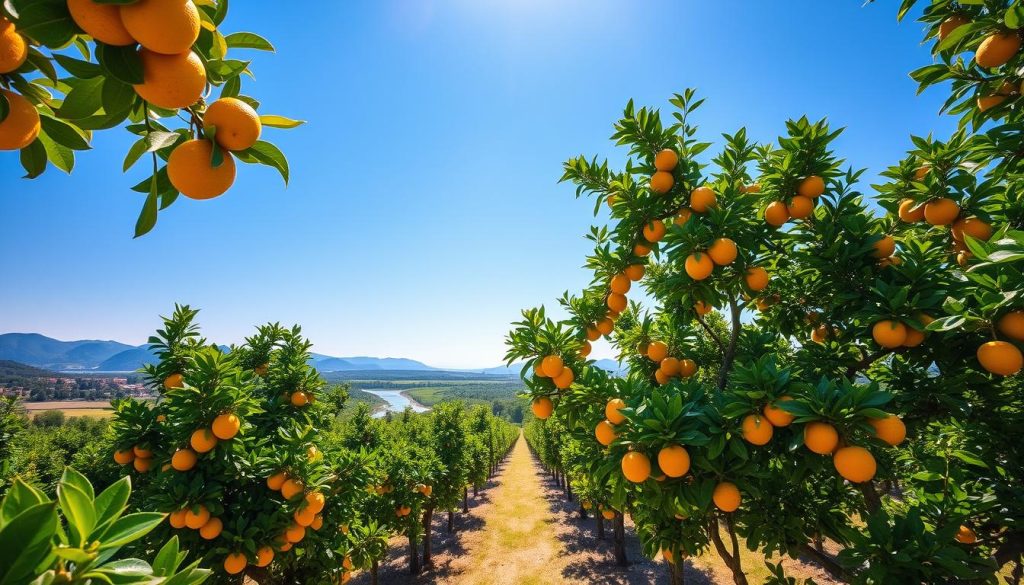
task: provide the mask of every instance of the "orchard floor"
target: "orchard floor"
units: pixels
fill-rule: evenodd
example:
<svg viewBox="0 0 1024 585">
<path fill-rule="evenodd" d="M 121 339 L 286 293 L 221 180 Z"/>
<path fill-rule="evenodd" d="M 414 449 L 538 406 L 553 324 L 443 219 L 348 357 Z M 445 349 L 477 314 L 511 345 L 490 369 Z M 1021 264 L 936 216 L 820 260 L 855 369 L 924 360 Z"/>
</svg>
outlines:
<svg viewBox="0 0 1024 585">
<path fill-rule="evenodd" d="M 670 583 L 665 562 L 646 559 L 640 554 L 639 542 L 627 521 L 626 544 L 630 564 L 627 568 L 615 565 L 612 554 L 612 533 L 610 523 L 606 523 L 605 539 L 596 539 L 596 519 L 580 519 L 578 502 L 567 502 L 562 491 L 543 473 L 529 451 L 524 439 L 520 437 L 512 452 L 495 477 L 476 498 L 470 497 L 470 512 L 455 514 L 455 534 L 447 534 L 447 514 L 436 514 L 433 525 L 433 563 L 416 578 L 408 574 L 408 540 L 393 539 L 387 561 L 379 568 L 379 584 L 384 585 L 425 584 L 470 585 L 598 584 L 602 585 Z M 730 574 L 714 555 L 709 554 L 686 562 L 685 584 L 732 584 Z M 786 560 L 784 565 L 789 576 L 814 579 L 818 585 L 837 584 L 815 565 Z M 763 556 L 746 552 L 744 562 L 751 584 L 761 583 L 767 574 Z M 352 581 L 353 585 L 370 584 L 370 574 L 361 571 Z"/>
</svg>

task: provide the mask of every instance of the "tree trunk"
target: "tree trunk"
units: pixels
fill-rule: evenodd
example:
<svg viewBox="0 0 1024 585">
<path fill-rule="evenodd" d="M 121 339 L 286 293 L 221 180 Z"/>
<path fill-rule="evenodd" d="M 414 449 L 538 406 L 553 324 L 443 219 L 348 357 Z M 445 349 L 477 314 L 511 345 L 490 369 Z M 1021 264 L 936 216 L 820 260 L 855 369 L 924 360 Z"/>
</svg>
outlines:
<svg viewBox="0 0 1024 585">
<path fill-rule="evenodd" d="M 424 536 L 423 543 L 423 563 L 425 567 L 431 566 L 432 562 L 431 537 L 431 531 L 433 507 L 429 505 L 424 512 L 423 519 Z"/>
<path fill-rule="evenodd" d="M 623 514 L 617 514 L 613 521 L 614 543 L 614 552 L 616 564 L 620 566 L 628 566 L 628 560 L 625 549 L 624 518 Z"/>
<path fill-rule="evenodd" d="M 579 514 L 580 519 L 587 519 L 588 517 L 587 510 L 581 505 L 578 510 Z"/>
<path fill-rule="evenodd" d="M 675 562 L 668 562 L 668 565 L 671 585 L 684 585 L 684 573 L 683 558 L 674 559 Z M 681 550 L 679 556 L 682 557 Z"/>
<path fill-rule="evenodd" d="M 597 525 L 596 536 L 599 539 L 604 539 L 605 536 L 604 531 L 604 522 L 602 514 L 599 512 L 595 514 L 595 516 Z"/>
<path fill-rule="evenodd" d="M 449 534 L 454 532 L 454 513 L 451 509 L 448 512 L 448 520 L 447 529 Z"/>
<path fill-rule="evenodd" d="M 473 486 L 473 492 L 474 498 L 477 498 L 478 496 L 479 490 L 479 486 L 478 485 L 474 483 Z"/>
<path fill-rule="evenodd" d="M 734 583 L 737 585 L 748 585 L 746 578 L 742 570 L 741 562 L 738 555 L 738 550 L 735 546 L 732 554 L 730 553 L 721 537 L 719 523 L 717 518 L 712 518 L 709 522 L 709 531 L 711 538 L 720 557 L 732 573 Z"/>
<path fill-rule="evenodd" d="M 468 505 L 468 488 L 464 488 L 463 511 L 463 513 L 468 513 L 469 510 Z M 476 497 L 476 488 L 474 484 L 474 497 Z"/>
<path fill-rule="evenodd" d="M 567 478 L 566 479 L 566 495 L 567 501 L 572 502 L 573 500 L 573 492 L 570 484 Z"/>
<path fill-rule="evenodd" d="M 378 563 L 377 559 L 373 559 L 371 566 L 371 585 L 378 585 Z"/>
<path fill-rule="evenodd" d="M 409 543 L 409 570 L 411 574 L 416 575 L 420 574 L 420 569 L 419 554 L 416 539 L 411 530 L 408 537 Z"/>
</svg>

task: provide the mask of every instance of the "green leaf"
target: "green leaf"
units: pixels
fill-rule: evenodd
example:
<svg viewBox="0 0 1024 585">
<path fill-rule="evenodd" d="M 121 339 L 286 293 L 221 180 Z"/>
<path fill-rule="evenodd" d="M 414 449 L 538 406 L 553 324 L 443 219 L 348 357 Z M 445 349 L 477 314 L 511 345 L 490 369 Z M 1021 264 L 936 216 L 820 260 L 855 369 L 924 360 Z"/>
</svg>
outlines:
<svg viewBox="0 0 1024 585">
<path fill-rule="evenodd" d="M 4 94 L 0 93 L 0 124 L 6 119 L 9 114 L 10 110 L 10 106 L 9 102 L 7 98 Z"/>
<path fill-rule="evenodd" d="M 137 238 L 149 232 L 156 225 L 158 211 L 157 207 L 158 201 L 158 174 L 150 178 L 151 188 L 136 223 L 134 238 Z"/>
<path fill-rule="evenodd" d="M 239 95 L 241 88 L 241 80 L 240 76 L 234 76 L 226 81 L 222 88 L 220 96 L 222 98 L 231 97 L 235 97 Z"/>
<path fill-rule="evenodd" d="M 68 148 L 55 142 L 44 131 L 40 133 L 37 141 L 41 143 L 45 150 L 46 156 L 52 164 L 63 171 L 70 174 L 73 169 L 75 163 L 74 152 Z"/>
<path fill-rule="evenodd" d="M 42 141 L 37 138 L 32 144 L 20 150 L 20 160 L 22 165 L 26 172 L 25 178 L 33 179 L 41 175 L 46 169 L 48 161 L 47 153 Z"/>
<path fill-rule="evenodd" d="M 78 31 L 71 17 L 65 2 L 41 1 L 28 3 L 20 8 L 17 23 L 19 33 L 36 41 L 50 48 L 56 49 L 68 44 Z"/>
<path fill-rule="evenodd" d="M 81 130 L 69 123 L 52 117 L 46 114 L 41 114 L 40 119 L 42 128 L 47 134 L 51 138 L 56 142 L 73 150 L 87 150 L 91 149 L 87 136 Z"/>
<path fill-rule="evenodd" d="M 172 575 L 179 565 L 179 544 L 178 537 L 175 535 L 162 547 L 155 557 L 152 566 L 154 576 L 166 577 Z"/>
<path fill-rule="evenodd" d="M 144 72 L 140 56 L 134 46 L 118 47 L 97 43 L 96 56 L 102 68 L 110 75 L 124 83 L 133 85 L 144 83 Z"/>
<path fill-rule="evenodd" d="M 57 113 L 59 117 L 73 120 L 87 117 L 95 113 L 102 108 L 102 95 L 103 77 L 78 80 L 65 98 Z"/>
<path fill-rule="evenodd" d="M 261 115 L 260 117 L 261 123 L 265 126 L 279 128 L 284 128 L 288 129 L 300 126 L 306 123 L 305 121 L 289 119 L 283 116 L 275 115 Z"/>
<path fill-rule="evenodd" d="M 58 81 L 58 75 L 49 58 L 34 47 L 30 47 L 27 61 L 44 75 L 48 79 L 55 83 Z"/>
<path fill-rule="evenodd" d="M 15 517 L 28 508 L 49 501 L 43 492 L 29 485 L 19 478 L 15 478 L 14 482 L 5 496 L 0 503 L 0 528 L 10 521 Z"/>
<path fill-rule="evenodd" d="M 72 75 L 79 78 L 90 78 L 100 76 L 103 72 L 101 67 L 97 64 L 64 55 L 54 52 L 53 57 L 62 68 Z"/>
<path fill-rule="evenodd" d="M 239 32 L 230 34 L 225 37 L 229 48 L 246 48 L 274 52 L 275 50 L 271 43 L 261 36 L 257 34 L 249 32 Z"/>
<path fill-rule="evenodd" d="M 57 516 L 56 503 L 48 502 L 30 507 L 15 517 L 0 530 L 0 585 L 21 585 L 29 581 L 38 565 L 48 556 L 52 548 L 52 543 L 57 527 Z"/>
<path fill-rule="evenodd" d="M 92 500 L 80 487 L 62 480 L 58 486 L 57 493 L 63 515 L 67 521 L 72 546 L 80 547 L 85 545 L 87 537 L 91 534 L 95 526 L 96 515 Z"/>
<path fill-rule="evenodd" d="M 161 523 L 167 514 L 152 512 L 144 512 L 126 515 L 116 520 L 100 538 L 100 550 L 105 550 L 122 546 L 143 537 Z"/>
<path fill-rule="evenodd" d="M 106 525 L 119 517 L 124 511 L 131 492 L 131 483 L 130 478 L 126 476 L 111 485 L 95 498 L 94 505 L 97 517 L 97 530 L 105 529 Z"/>
<path fill-rule="evenodd" d="M 287 185 L 289 180 L 289 168 L 287 160 L 285 156 L 277 147 L 270 143 L 262 140 L 257 142 L 254 146 L 246 150 L 236 153 L 239 159 L 245 162 L 263 164 L 277 169 Z"/>
<path fill-rule="evenodd" d="M 250 62 L 237 60 L 228 59 L 220 60 L 212 59 L 207 62 L 207 77 L 212 83 L 219 84 L 231 78 L 239 75 L 246 70 Z"/>
</svg>

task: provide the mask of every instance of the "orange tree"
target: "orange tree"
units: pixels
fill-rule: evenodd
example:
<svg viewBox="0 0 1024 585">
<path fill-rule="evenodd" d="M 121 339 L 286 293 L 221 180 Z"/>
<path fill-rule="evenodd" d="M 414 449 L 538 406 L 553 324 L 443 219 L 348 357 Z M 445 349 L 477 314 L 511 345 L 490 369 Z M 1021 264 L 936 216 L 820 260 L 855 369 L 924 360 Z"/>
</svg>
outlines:
<svg viewBox="0 0 1024 585">
<path fill-rule="evenodd" d="M 122 166 L 125 172 L 148 153 L 152 162 L 152 174 L 131 189 L 147 196 L 135 228 L 135 237 L 148 233 L 156 223 L 158 212 L 174 203 L 179 194 L 198 200 L 214 198 L 229 190 L 236 177 L 235 160 L 274 167 L 287 183 L 289 171 L 285 155 L 271 143 L 260 139 L 263 127 L 292 128 L 302 123 L 277 115 L 258 115 L 259 101 L 242 93 L 242 76 L 251 74 L 248 61 L 228 56 L 231 50 L 275 50 L 267 40 L 252 32 L 223 33 L 220 28 L 228 13 L 228 0 L 10 0 L 0 5 L 0 150 L 18 150 L 28 178 L 40 176 L 50 164 L 70 174 L 78 151 L 89 150 L 93 132 L 122 126 L 138 138 L 127 153 Z"/>
<path fill-rule="evenodd" d="M 197 311 L 180 305 L 149 342 L 160 361 L 145 370 L 160 398 L 156 404 L 131 399 L 115 403 L 113 458 L 135 477 L 140 501 L 169 515 L 168 522 L 154 533 L 159 539 L 173 533 L 208 566 L 214 567 L 218 582 L 240 582 L 244 574 L 259 582 L 314 583 L 347 576 L 350 567 L 346 528 L 360 511 L 370 479 L 363 457 L 344 450 L 323 451 L 317 433 L 331 423 L 344 396 L 326 386 L 316 371 L 308 366 L 310 345 L 298 328 L 286 329 L 276 325 L 263 326 L 241 346 L 227 349 L 212 345 L 200 336 L 194 321 Z"/>
<path fill-rule="evenodd" d="M 776 144 L 754 145 L 742 130 L 725 137 L 723 150 L 706 165 L 690 118 L 700 104 L 689 91 L 673 98 L 672 124 L 663 125 L 659 111 L 628 105 L 612 139 L 629 147 L 630 159 L 621 173 L 594 159 L 578 158 L 566 162 L 564 179 L 577 183 L 577 190 L 611 206 L 611 226 L 592 229 L 594 282 L 582 294 L 561 299 L 569 318 L 555 323 L 540 309 L 528 310 L 509 336 L 509 361 L 522 359 L 535 415 L 569 429 L 558 440 L 597 446 L 599 454 L 567 471 L 621 513 L 630 513 L 647 555 L 663 554 L 677 580 L 681 558 L 713 547 L 738 583 L 747 583 L 739 544 L 767 553 L 810 557 L 837 576 L 857 583 L 924 582 L 993 578 L 1002 564 L 1020 559 L 1021 456 L 1005 439 L 1021 421 L 1021 337 L 1024 243 L 1018 180 L 992 143 L 1012 131 L 1004 126 L 974 137 L 963 132 L 946 144 L 914 138 L 916 149 L 887 175 L 875 201 L 890 213 L 879 217 L 856 187 L 860 172 L 844 169 L 829 147 L 837 134 L 824 121 L 792 120 Z M 586 361 L 592 342 L 603 336 L 618 350 L 629 374 L 613 378 Z M 651 313 L 625 298 L 639 282 L 656 305 Z M 833 540 L 842 552 L 833 557 L 821 544 Z"/>
</svg>

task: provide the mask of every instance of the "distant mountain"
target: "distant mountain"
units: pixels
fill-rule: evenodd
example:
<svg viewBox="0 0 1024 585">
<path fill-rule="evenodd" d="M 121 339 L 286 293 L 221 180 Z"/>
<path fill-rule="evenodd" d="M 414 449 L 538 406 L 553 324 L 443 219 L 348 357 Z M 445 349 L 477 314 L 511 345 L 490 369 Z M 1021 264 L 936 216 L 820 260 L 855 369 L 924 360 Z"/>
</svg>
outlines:
<svg viewBox="0 0 1024 585">
<path fill-rule="evenodd" d="M 49 371 L 8 360 L 0 360 L 0 381 L 12 378 L 28 378 L 51 377 L 56 375 Z"/>
<path fill-rule="evenodd" d="M 12 361 L 53 370 L 68 370 L 93 369 L 101 362 L 119 353 L 134 347 L 114 341 L 92 340 L 62 341 L 33 333 L 9 333 L 0 335 L 0 359 Z"/>
<path fill-rule="evenodd" d="M 398 371 L 428 371 L 437 369 L 418 361 L 404 358 L 380 358 L 360 356 L 356 357 L 334 357 L 321 354 L 313 354 L 310 363 L 321 372 L 381 370 Z"/>
<path fill-rule="evenodd" d="M 100 362 L 94 369 L 101 372 L 122 372 L 135 371 L 141 368 L 144 364 L 156 363 L 157 359 L 155 355 L 148 349 L 148 346 L 128 349 L 118 353 Z"/>
<path fill-rule="evenodd" d="M 495 375 L 501 375 L 513 377 L 518 377 L 522 371 L 523 362 L 515 363 L 510 366 L 499 366 L 477 370 L 463 370 L 486 374 Z M 619 374 L 623 373 L 625 370 L 622 365 L 615 361 L 610 359 L 601 359 L 594 362 L 596 366 L 612 373 Z"/>
</svg>

